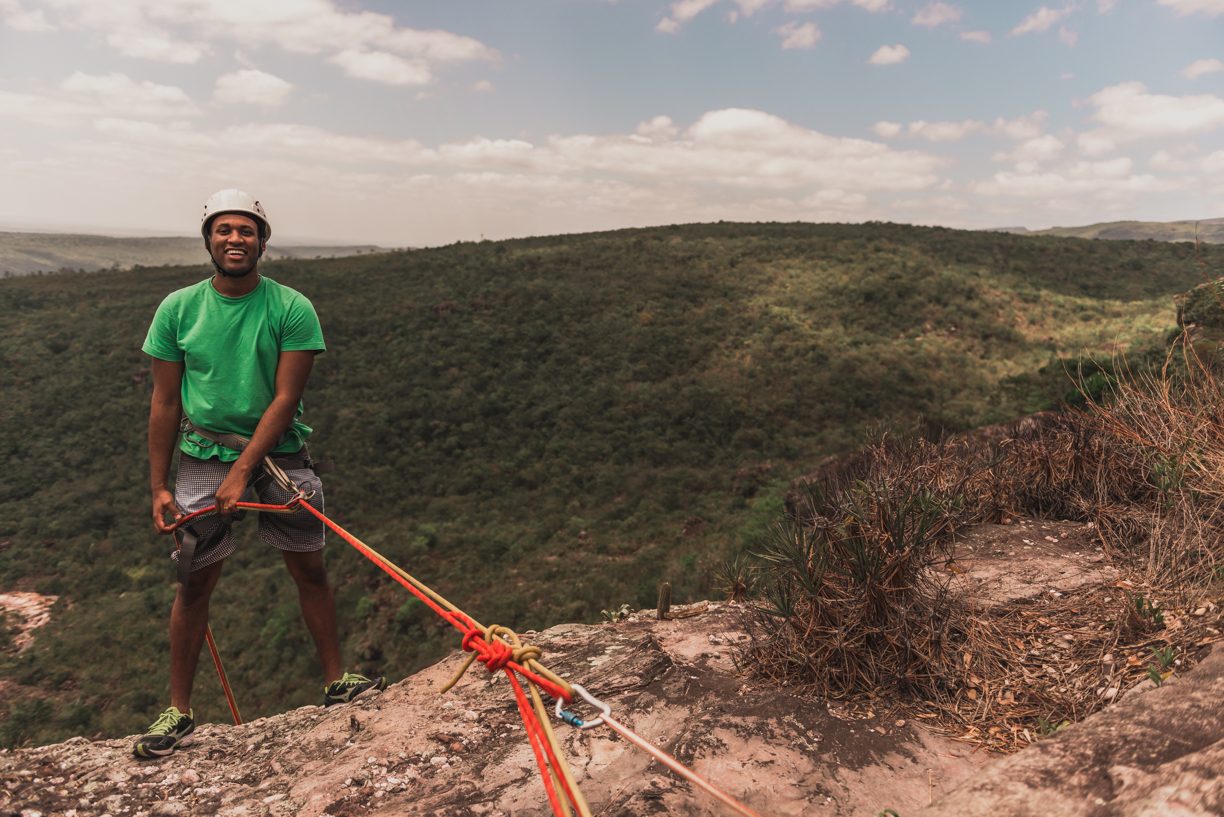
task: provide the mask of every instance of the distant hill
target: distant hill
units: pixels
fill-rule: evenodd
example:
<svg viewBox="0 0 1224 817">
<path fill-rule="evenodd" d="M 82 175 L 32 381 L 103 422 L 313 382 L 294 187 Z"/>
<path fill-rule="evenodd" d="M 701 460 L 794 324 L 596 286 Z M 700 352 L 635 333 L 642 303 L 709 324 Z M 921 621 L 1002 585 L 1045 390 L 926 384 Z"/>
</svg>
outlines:
<svg viewBox="0 0 1224 817">
<path fill-rule="evenodd" d="M 175 266 L 208 264 L 208 257 L 199 237 L 135 237 L 121 238 L 93 235 L 11 232 L 0 232 L 0 276 L 25 275 L 38 272 L 79 271 L 93 272 L 102 269 L 129 269 L 135 266 Z M 271 245 L 265 257 L 272 260 L 289 259 L 337 258 L 383 250 L 375 245 L 331 246 L 293 246 Z"/>
<path fill-rule="evenodd" d="M 1128 240 L 1151 240 L 1177 242 L 1193 242 L 1195 238 L 1195 225 L 1198 230 L 1198 239 L 1205 243 L 1224 243 L 1224 218 L 1194 221 L 1156 222 L 1126 221 L 1100 223 L 1079 227 L 1056 227 L 1044 230 L 1030 231 L 1022 227 L 993 228 L 992 232 L 1005 232 L 1022 234 L 1095 239 Z"/>
</svg>

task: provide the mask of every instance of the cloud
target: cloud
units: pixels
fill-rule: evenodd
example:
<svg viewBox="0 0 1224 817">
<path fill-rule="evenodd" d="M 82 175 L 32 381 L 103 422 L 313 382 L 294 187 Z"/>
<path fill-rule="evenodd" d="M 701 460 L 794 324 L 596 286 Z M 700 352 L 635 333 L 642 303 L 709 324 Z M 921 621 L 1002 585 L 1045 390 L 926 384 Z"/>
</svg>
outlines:
<svg viewBox="0 0 1224 817">
<path fill-rule="evenodd" d="M 484 172 L 615 178 L 631 183 L 698 185 L 706 189 L 792 191 L 835 189 L 849 194 L 876 191 L 917 191 L 937 183 L 937 173 L 949 160 L 919 151 L 896 151 L 879 142 L 828 136 L 763 112 L 737 108 L 707 112 L 682 134 L 665 115 L 639 125 L 635 134 L 550 136 L 542 144 L 479 137 L 427 147 L 416 141 L 345 135 L 312 126 L 289 124 L 251 124 L 206 131 L 181 123 L 166 124 L 118 118 L 99 119 L 94 126 L 114 144 L 123 144 L 149 155 L 183 155 L 206 161 L 208 156 L 254 155 L 333 166 L 427 168 L 450 172 Z"/>
<path fill-rule="evenodd" d="M 1224 0 L 1158 0 L 1159 4 L 1165 6 L 1173 8 L 1179 17 L 1201 12 L 1208 16 L 1213 17 L 1224 14 Z"/>
<path fill-rule="evenodd" d="M 384 51 L 361 51 L 349 49 L 335 54 L 328 61 L 341 66 L 347 75 L 354 78 L 369 80 L 389 85 L 409 86 L 429 84 L 433 78 L 427 64 L 421 61 L 412 61 Z"/>
<path fill-rule="evenodd" d="M 1060 158 L 1065 148 L 1065 143 L 1061 140 L 1052 135 L 1047 134 L 1023 142 L 1010 152 L 998 152 L 991 156 L 992 161 L 1028 164 L 1046 162 Z"/>
<path fill-rule="evenodd" d="M 1217 58 L 1199 59 L 1192 63 L 1179 73 L 1184 77 L 1191 80 L 1195 80 L 1206 74 L 1219 71 L 1224 71 L 1224 64 Z"/>
<path fill-rule="evenodd" d="M 1064 27 L 1060 27 L 1059 34 L 1060 40 L 1069 46 L 1074 46 L 1078 39 L 1078 34 Z"/>
<path fill-rule="evenodd" d="M 54 91 L 34 94 L 23 94 L 0 91 L 0 117 L 8 117 L 28 122 L 56 127 L 83 126 L 96 118 L 106 116 L 125 116 L 147 118 L 177 118 L 197 116 L 201 113 L 199 106 L 180 88 L 145 81 L 137 83 L 124 74 L 89 75 L 79 71 L 64 79 Z"/>
<path fill-rule="evenodd" d="M 940 2 L 934 2 L 918 11 L 911 21 L 912 24 L 933 28 L 947 22 L 954 22 L 960 19 L 963 12 L 959 7 Z"/>
<path fill-rule="evenodd" d="M 1029 198 L 1061 198 L 1086 195 L 1101 197 L 1161 192 L 1175 189 L 1180 185 L 1179 181 L 1158 178 L 1149 174 L 1135 175 L 1133 161 L 1125 157 L 1104 161 L 1078 161 L 1058 169 L 1042 170 L 1034 166 L 995 174 L 990 180 L 970 185 L 970 192 L 992 196 L 1015 196 Z"/>
<path fill-rule="evenodd" d="M 895 138 L 899 136 L 922 138 L 934 142 L 945 142 L 958 141 L 974 133 L 1001 134 L 1016 139 L 1034 139 L 1044 131 L 1048 113 L 1039 110 L 1030 115 L 1025 115 L 1012 120 L 997 118 L 993 124 L 977 120 L 965 120 L 961 122 L 929 122 L 922 120 L 915 121 L 906 126 L 887 121 L 878 122 L 872 126 L 872 131 L 882 138 Z"/>
<path fill-rule="evenodd" d="M 1079 148 L 1088 156 L 1095 156 L 1112 151 L 1122 143 L 1149 138 L 1173 136 L 1187 136 L 1204 133 L 1224 127 L 1224 99 L 1210 94 L 1179 97 L 1149 94 L 1144 83 L 1129 82 L 1108 87 L 1088 98 L 1087 102 L 1097 108 L 1089 120 L 1099 123 L 1102 127 L 1078 135 Z"/>
<path fill-rule="evenodd" d="M 872 130 L 879 136 L 883 138 L 894 138 L 900 135 L 904 128 L 901 124 L 887 121 L 881 121 L 876 123 L 872 126 Z"/>
<path fill-rule="evenodd" d="M 334 0 L 297 0 L 290 2 L 237 3 L 230 0 L 111 0 L 105 4 L 91 0 L 43 0 L 46 7 L 53 10 L 61 27 L 102 32 L 109 45 L 128 57 L 183 64 L 197 63 L 220 42 L 250 49 L 273 46 L 290 53 L 322 56 L 355 78 L 396 85 L 420 85 L 432 80 L 433 71 L 442 65 L 496 59 L 499 52 L 474 39 L 439 30 L 416 30 L 397 26 L 392 16 L 366 11 L 347 11 Z"/>
<path fill-rule="evenodd" d="M 1098 13 L 1107 13 L 1111 11 L 1116 4 L 1117 0 L 1097 0 Z"/>
<path fill-rule="evenodd" d="M 785 50 L 794 48 L 807 49 L 813 48 L 822 35 L 814 23 L 807 22 L 800 25 L 795 22 L 789 22 L 773 31 L 783 37 L 781 48 Z"/>
<path fill-rule="evenodd" d="M 1206 156 L 1201 156 L 1198 148 L 1191 145 L 1178 149 L 1157 151 L 1149 160 L 1148 165 L 1155 169 L 1168 171 L 1210 174 L 1208 175 L 1224 174 L 1224 150 L 1218 150 Z"/>
<path fill-rule="evenodd" d="M 223 105 L 230 104 L 250 104 L 262 106 L 266 108 L 277 107 L 286 103 L 294 85 L 278 77 L 255 69 L 245 69 L 218 77 L 213 95 L 213 102 Z"/>
<path fill-rule="evenodd" d="M 987 44 L 991 43 L 992 39 L 990 34 L 985 31 L 966 31 L 960 33 L 960 38 L 969 41 L 974 41 Z"/>
<path fill-rule="evenodd" d="M 876 65 L 889 65 L 903 63 L 912 53 L 903 45 L 899 44 L 895 46 L 882 46 L 874 52 L 868 61 L 869 64 Z"/>
<path fill-rule="evenodd" d="M 786 12 L 797 13 L 807 12 L 836 5 L 841 0 L 729 0 L 737 6 L 738 11 L 731 11 L 727 17 L 733 24 L 740 14 L 750 18 L 756 11 L 769 7 L 781 5 Z M 664 18 L 656 25 L 655 30 L 664 33 L 676 33 L 682 25 L 723 0 L 676 0 L 669 6 L 669 16 Z M 891 7 L 891 0 L 851 0 L 853 5 L 874 13 L 885 11 Z M 809 46 L 790 46 L 794 47 L 811 47 Z"/>
<path fill-rule="evenodd" d="M 1038 11 L 1030 15 L 1012 30 L 1011 35 L 1020 35 L 1032 32 L 1043 32 L 1047 30 L 1055 23 L 1067 16 L 1071 10 L 1070 5 L 1060 10 L 1052 10 L 1042 5 Z"/>
<path fill-rule="evenodd" d="M 17 0 L 0 0 L 0 18 L 6 26 L 17 31 L 28 32 L 42 32 L 55 30 L 54 26 L 47 22 L 43 10 L 26 11 Z"/>
</svg>

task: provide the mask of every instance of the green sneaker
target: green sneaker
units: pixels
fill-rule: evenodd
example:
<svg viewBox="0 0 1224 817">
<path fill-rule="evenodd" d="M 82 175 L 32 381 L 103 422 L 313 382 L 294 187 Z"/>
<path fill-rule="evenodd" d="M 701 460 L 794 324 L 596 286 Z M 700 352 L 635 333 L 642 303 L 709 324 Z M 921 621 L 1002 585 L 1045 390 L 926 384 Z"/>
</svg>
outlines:
<svg viewBox="0 0 1224 817">
<path fill-rule="evenodd" d="M 133 754 L 139 757 L 150 758 L 159 757 L 171 754 L 175 748 L 185 745 L 191 741 L 189 737 L 194 731 L 193 711 L 188 714 L 183 714 L 175 707 L 171 706 L 156 720 L 145 735 L 138 739 L 133 748 Z"/>
<path fill-rule="evenodd" d="M 349 702 L 361 693 L 371 689 L 381 691 L 385 689 L 387 683 L 385 677 L 380 677 L 376 679 L 369 679 L 358 674 L 346 672 L 341 679 L 325 687 L 324 702 L 325 707 Z"/>
</svg>

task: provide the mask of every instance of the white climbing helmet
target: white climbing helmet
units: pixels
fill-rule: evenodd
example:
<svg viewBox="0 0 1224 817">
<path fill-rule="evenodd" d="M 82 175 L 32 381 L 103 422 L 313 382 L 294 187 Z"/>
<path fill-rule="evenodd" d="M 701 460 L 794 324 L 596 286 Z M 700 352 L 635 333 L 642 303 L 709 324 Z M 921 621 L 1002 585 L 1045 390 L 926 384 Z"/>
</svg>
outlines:
<svg viewBox="0 0 1224 817">
<path fill-rule="evenodd" d="M 208 224 L 213 217 L 223 213 L 239 213 L 252 217 L 263 225 L 263 240 L 268 240 L 271 235 L 271 226 L 263 208 L 257 200 L 246 192 L 236 189 L 225 189 L 215 193 L 206 201 L 201 222 L 201 232 L 204 238 L 208 239 Z"/>
</svg>

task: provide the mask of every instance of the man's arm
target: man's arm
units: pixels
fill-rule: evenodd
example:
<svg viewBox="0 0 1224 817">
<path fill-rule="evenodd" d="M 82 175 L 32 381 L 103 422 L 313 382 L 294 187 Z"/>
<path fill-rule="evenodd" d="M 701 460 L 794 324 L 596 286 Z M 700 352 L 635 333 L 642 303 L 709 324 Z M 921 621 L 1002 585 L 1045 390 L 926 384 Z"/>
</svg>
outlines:
<svg viewBox="0 0 1224 817">
<path fill-rule="evenodd" d="M 274 398 L 262 416 L 250 443 L 230 470 L 229 474 L 216 493 L 216 507 L 221 514 L 232 513 L 245 490 L 251 473 L 275 446 L 294 418 L 312 368 L 316 352 L 312 350 L 300 351 L 283 351 L 279 353 Z"/>
<path fill-rule="evenodd" d="M 175 506 L 173 496 L 169 489 L 169 475 L 181 417 L 181 391 L 184 363 L 152 358 L 152 371 L 154 388 L 150 412 L 148 440 L 154 525 L 158 533 L 166 534 L 171 532 L 164 519 L 166 512 L 172 513 L 176 521 L 182 516 Z"/>
</svg>

